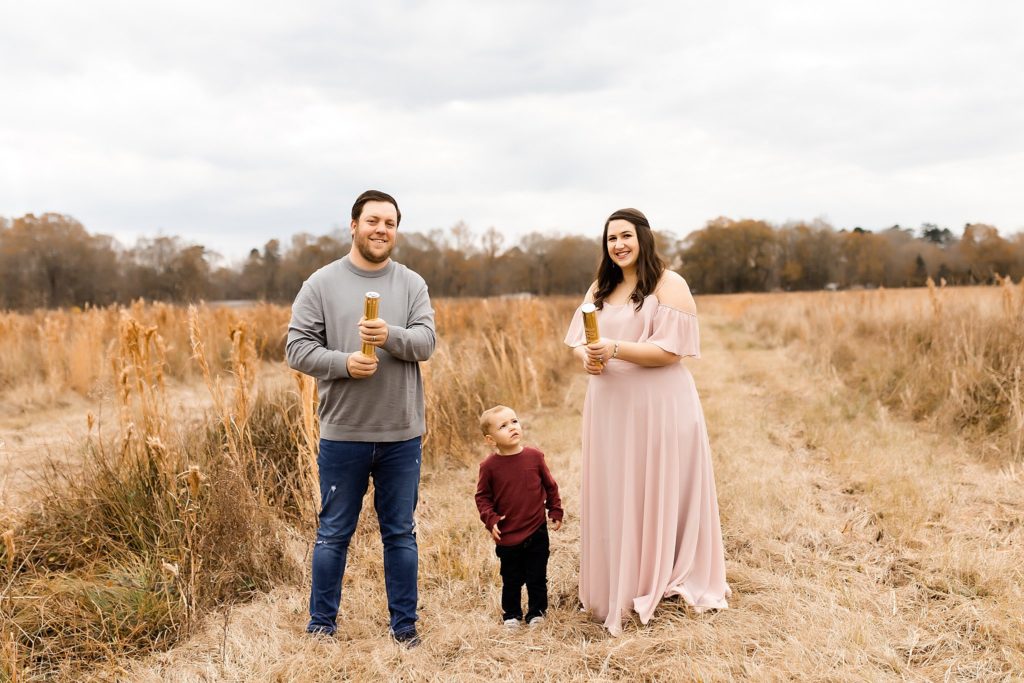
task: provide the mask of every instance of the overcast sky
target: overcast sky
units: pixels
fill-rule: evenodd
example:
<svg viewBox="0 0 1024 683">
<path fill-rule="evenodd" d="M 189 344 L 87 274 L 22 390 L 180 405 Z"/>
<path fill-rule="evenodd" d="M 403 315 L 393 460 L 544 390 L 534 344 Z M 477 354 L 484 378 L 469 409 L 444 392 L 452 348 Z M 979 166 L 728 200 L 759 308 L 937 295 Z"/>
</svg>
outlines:
<svg viewBox="0 0 1024 683">
<path fill-rule="evenodd" d="M 344 227 L 353 198 L 367 187 L 390 191 L 402 206 L 404 231 L 447 228 L 462 220 L 479 233 L 493 225 L 514 238 L 532 230 L 598 234 L 608 213 L 623 206 L 640 207 L 657 227 L 685 235 L 716 216 L 786 220 L 824 218 L 837 227 L 917 226 L 930 221 L 959 231 L 966 222 L 990 222 L 1006 233 L 1024 228 L 1024 3 L 1015 1 L 749 2 L 308 2 L 61 2 L 0 0 L 0 216 L 59 211 L 130 244 L 138 235 L 177 234 L 236 259 L 271 238 Z"/>
</svg>

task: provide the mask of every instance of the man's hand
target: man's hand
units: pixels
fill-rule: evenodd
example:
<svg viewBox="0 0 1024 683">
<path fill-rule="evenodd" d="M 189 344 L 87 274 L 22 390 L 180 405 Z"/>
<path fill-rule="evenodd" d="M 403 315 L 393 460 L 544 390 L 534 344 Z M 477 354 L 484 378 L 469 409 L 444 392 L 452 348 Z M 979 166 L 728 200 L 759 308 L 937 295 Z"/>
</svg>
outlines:
<svg viewBox="0 0 1024 683">
<path fill-rule="evenodd" d="M 498 527 L 497 521 L 493 526 L 491 530 L 491 534 L 495 542 L 499 542 L 501 538 L 501 533 Z M 500 517 L 499 522 L 505 519 L 504 515 Z"/>
<path fill-rule="evenodd" d="M 559 531 L 562 526 L 562 520 L 558 519 L 560 520 L 552 520 L 552 529 L 555 531 Z"/>
<path fill-rule="evenodd" d="M 389 334 L 389 329 L 386 321 L 380 318 L 369 319 L 361 318 L 358 324 L 361 341 L 381 348 L 388 338 Z"/>
<path fill-rule="evenodd" d="M 351 378 L 356 379 L 361 379 L 370 377 L 375 373 L 379 362 L 376 356 L 367 356 L 358 351 L 349 355 L 347 362 L 347 369 Z"/>
</svg>

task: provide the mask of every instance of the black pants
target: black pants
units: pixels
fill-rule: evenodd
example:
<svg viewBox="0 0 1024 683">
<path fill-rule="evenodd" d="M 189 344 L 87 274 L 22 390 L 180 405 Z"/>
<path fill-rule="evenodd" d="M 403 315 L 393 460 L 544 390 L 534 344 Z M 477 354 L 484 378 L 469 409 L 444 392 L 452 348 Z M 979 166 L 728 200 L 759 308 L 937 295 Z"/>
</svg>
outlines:
<svg viewBox="0 0 1024 683">
<path fill-rule="evenodd" d="M 547 582 L 546 571 L 549 554 L 549 542 L 546 522 L 521 544 L 513 546 L 496 546 L 496 554 L 500 561 L 500 573 L 503 581 L 502 592 L 503 619 L 523 619 L 521 596 L 523 584 L 527 589 L 528 601 L 527 622 L 535 617 L 544 615 L 547 609 Z"/>
</svg>

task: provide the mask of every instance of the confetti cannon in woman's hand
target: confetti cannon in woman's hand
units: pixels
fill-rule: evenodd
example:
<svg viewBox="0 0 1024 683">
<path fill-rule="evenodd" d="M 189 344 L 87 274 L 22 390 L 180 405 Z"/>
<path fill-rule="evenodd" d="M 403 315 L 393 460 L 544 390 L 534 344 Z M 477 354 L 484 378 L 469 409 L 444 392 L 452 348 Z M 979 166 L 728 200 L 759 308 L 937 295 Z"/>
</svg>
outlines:
<svg viewBox="0 0 1024 683">
<path fill-rule="evenodd" d="M 592 303 L 586 303 L 581 306 L 581 310 L 583 317 L 585 332 L 585 337 L 588 344 L 599 341 L 600 337 L 598 326 L 596 311 L 596 306 Z M 603 362 L 598 359 L 597 364 L 603 367 Z"/>
</svg>

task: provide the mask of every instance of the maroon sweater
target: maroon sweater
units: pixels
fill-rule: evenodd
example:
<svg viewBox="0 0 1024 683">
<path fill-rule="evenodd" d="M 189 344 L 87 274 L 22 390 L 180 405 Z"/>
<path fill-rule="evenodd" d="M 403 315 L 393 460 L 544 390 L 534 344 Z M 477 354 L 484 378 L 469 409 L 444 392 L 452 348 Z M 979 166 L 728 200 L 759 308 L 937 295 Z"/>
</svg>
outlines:
<svg viewBox="0 0 1024 683">
<path fill-rule="evenodd" d="M 541 526 L 545 524 L 545 508 L 550 511 L 551 520 L 562 520 L 563 514 L 557 485 L 545 463 L 543 453 L 534 448 L 524 447 L 520 453 L 508 456 L 493 453 L 480 464 L 477 490 L 475 497 L 481 519 L 489 532 L 497 522 L 502 539 L 497 543 L 502 546 L 513 546 L 521 543 Z M 506 519 L 498 521 L 503 514 Z"/>
</svg>

